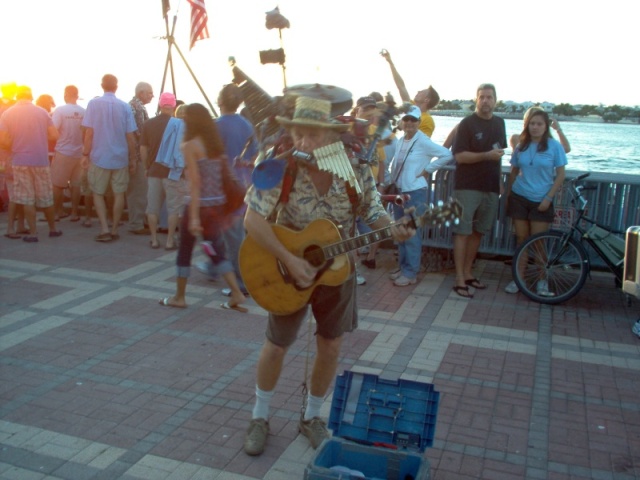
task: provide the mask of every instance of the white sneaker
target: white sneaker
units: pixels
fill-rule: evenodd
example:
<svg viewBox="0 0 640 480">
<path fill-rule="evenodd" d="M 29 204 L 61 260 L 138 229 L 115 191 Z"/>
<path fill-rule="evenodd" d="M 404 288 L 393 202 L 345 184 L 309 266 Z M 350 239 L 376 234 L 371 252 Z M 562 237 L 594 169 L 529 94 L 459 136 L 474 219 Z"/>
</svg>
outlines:
<svg viewBox="0 0 640 480">
<path fill-rule="evenodd" d="M 402 276 L 402 273 L 400 269 L 399 269 L 389 274 L 389 279 L 391 280 L 395 280 L 401 276 Z"/>
<path fill-rule="evenodd" d="M 505 288 L 504 290 L 505 292 L 510 294 L 514 294 L 519 292 L 519 289 L 516 284 L 515 281 L 511 281 Z"/>
<path fill-rule="evenodd" d="M 404 276 L 400 276 L 393 281 L 394 285 L 400 287 L 412 285 L 417 283 L 417 279 L 415 278 L 409 278 Z"/>
<path fill-rule="evenodd" d="M 366 280 L 363 276 L 358 273 L 356 273 L 356 281 L 357 285 L 362 285 L 366 284 Z"/>
<path fill-rule="evenodd" d="M 537 283 L 536 288 L 537 294 L 541 296 L 547 297 L 551 297 L 555 296 L 555 293 L 549 291 L 548 287 L 548 283 L 547 280 L 539 280 Z"/>
<path fill-rule="evenodd" d="M 631 330 L 632 330 L 632 334 L 633 332 L 639 339 L 640 337 L 640 319 L 637 321 L 636 321 Z"/>
</svg>

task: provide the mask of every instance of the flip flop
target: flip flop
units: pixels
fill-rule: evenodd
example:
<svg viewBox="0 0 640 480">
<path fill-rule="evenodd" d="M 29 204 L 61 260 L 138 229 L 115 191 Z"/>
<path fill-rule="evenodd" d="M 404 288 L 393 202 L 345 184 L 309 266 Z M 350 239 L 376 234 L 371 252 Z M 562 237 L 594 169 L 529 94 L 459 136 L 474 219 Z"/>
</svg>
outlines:
<svg viewBox="0 0 640 480">
<path fill-rule="evenodd" d="M 487 288 L 487 286 L 481 283 L 479 279 L 473 278 L 471 279 L 465 280 L 465 285 L 470 286 L 476 289 L 482 290 Z"/>
<path fill-rule="evenodd" d="M 473 294 L 469 293 L 469 287 L 467 286 L 462 287 L 460 286 L 454 286 L 452 289 L 458 296 L 469 299 L 473 298 Z"/>
<path fill-rule="evenodd" d="M 80 217 L 72 217 L 74 218 L 70 218 L 70 222 L 76 222 L 80 221 Z"/>
<path fill-rule="evenodd" d="M 95 237 L 95 241 L 100 242 L 105 242 L 103 243 L 110 242 L 113 240 L 113 239 L 111 234 L 109 233 L 101 233 Z"/>
<path fill-rule="evenodd" d="M 171 251 L 179 249 L 177 245 L 174 245 L 170 246 L 165 246 L 164 250 Z"/>
<path fill-rule="evenodd" d="M 159 247 L 159 245 L 156 241 L 155 245 L 152 241 L 149 241 L 150 247 L 153 249 L 158 249 Z"/>
<path fill-rule="evenodd" d="M 22 235 L 17 233 L 6 233 L 8 234 L 4 234 L 4 237 L 11 239 L 18 239 L 22 238 Z"/>
<path fill-rule="evenodd" d="M 239 305 L 233 305 L 228 302 L 228 301 L 221 304 L 220 305 L 221 308 L 235 310 L 242 313 L 248 313 L 248 309 Z"/>
<path fill-rule="evenodd" d="M 171 303 L 170 302 L 172 297 L 165 297 L 159 301 L 159 304 L 166 307 L 179 308 L 185 308 L 188 306 L 184 305 L 179 305 Z"/>
<path fill-rule="evenodd" d="M 88 228 L 89 228 L 93 225 L 92 224 L 91 220 L 86 220 L 82 222 L 82 226 Z"/>
</svg>

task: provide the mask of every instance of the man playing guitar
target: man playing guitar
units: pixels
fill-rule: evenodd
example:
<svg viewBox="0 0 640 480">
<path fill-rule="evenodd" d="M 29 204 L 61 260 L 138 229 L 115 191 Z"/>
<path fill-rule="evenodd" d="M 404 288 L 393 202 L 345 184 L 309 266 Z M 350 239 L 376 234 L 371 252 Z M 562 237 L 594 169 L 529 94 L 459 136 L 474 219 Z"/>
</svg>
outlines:
<svg viewBox="0 0 640 480">
<path fill-rule="evenodd" d="M 260 190 L 252 185 L 245 200 L 249 207 L 244 220 L 248 236 L 277 259 L 290 280 L 299 290 L 312 287 L 323 268 L 291 252 L 276 234 L 268 218 L 277 211 L 276 223 L 296 231 L 302 230 L 315 220 L 327 219 L 340 226 L 342 236 L 347 238 L 355 236 L 355 218 L 359 216 L 374 229 L 386 228 L 392 223 L 380 202 L 371 168 L 367 164 L 351 166 L 356 185 L 352 185 L 334 172 L 321 169 L 313 160 L 299 163 L 286 203 L 281 202 L 283 182 L 268 190 Z M 320 409 L 337 369 L 343 334 L 357 328 L 356 282 L 353 275 L 349 275 L 346 281 L 338 285 L 317 285 L 310 295 L 308 303 L 293 313 L 283 315 L 269 314 L 266 336 L 257 367 L 256 401 L 244 445 L 245 452 L 250 455 L 260 455 L 264 450 L 268 433 L 269 405 L 279 378 L 287 350 L 294 341 L 310 307 L 316 320 L 317 353 L 313 367 L 305 411 L 299 425 L 300 432 L 308 438 L 315 449 L 328 435 L 325 421 L 319 417 Z M 277 117 L 277 121 L 287 129 L 292 138 L 294 149 L 304 154 L 312 154 L 320 148 L 336 144 L 340 139 L 339 134 L 350 126 L 330 119 L 331 102 L 324 100 L 299 96 L 293 118 Z M 390 227 L 391 236 L 399 243 L 416 234 L 413 227 L 400 223 Z M 356 200 L 352 193 L 358 191 Z M 243 272 L 248 277 L 252 272 Z"/>
</svg>

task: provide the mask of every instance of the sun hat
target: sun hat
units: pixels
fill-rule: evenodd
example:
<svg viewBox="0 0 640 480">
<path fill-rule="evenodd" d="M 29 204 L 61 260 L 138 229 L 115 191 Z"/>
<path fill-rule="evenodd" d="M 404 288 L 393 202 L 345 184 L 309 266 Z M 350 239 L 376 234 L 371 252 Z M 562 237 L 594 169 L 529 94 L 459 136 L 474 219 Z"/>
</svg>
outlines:
<svg viewBox="0 0 640 480">
<path fill-rule="evenodd" d="M 415 106 L 411 106 L 407 112 L 403 115 L 402 119 L 406 118 L 408 116 L 412 117 L 417 120 L 421 120 L 421 115 L 422 113 L 419 107 Z"/>
<path fill-rule="evenodd" d="M 160 95 L 159 102 L 159 106 L 162 107 L 168 107 L 175 108 L 176 104 L 176 98 L 174 94 L 169 92 L 164 92 Z"/>
<path fill-rule="evenodd" d="M 302 126 L 322 128 L 326 128 L 341 131 L 346 131 L 351 127 L 347 124 L 339 122 L 330 118 L 331 106 L 331 102 L 325 100 L 302 96 L 298 96 L 296 100 L 294 113 L 291 119 L 286 117 L 276 116 L 277 122 L 284 126 Z"/>
</svg>

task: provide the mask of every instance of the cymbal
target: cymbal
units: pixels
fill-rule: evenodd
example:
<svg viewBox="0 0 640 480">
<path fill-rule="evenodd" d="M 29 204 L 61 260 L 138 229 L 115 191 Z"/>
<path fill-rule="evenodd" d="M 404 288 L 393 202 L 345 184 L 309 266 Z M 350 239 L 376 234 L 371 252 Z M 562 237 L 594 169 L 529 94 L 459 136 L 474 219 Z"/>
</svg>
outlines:
<svg viewBox="0 0 640 480">
<path fill-rule="evenodd" d="M 331 116 L 336 116 L 344 114 L 353 107 L 352 93 L 345 89 L 335 86 L 317 84 L 304 84 L 287 87 L 283 91 L 283 95 L 304 96 L 326 100 L 332 103 Z"/>
</svg>

